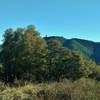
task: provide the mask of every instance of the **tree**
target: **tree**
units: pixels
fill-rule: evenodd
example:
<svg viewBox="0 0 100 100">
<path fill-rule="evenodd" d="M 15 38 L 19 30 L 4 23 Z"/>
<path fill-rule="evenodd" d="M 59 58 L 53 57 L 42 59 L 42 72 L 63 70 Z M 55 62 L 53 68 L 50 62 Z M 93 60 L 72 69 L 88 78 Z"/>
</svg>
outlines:
<svg viewBox="0 0 100 100">
<path fill-rule="evenodd" d="M 19 55 L 18 60 L 17 58 L 17 63 L 19 64 L 20 70 L 19 72 L 21 72 L 17 75 L 19 75 L 21 74 L 22 75 L 17 77 L 25 80 L 29 79 L 28 80 L 32 79 L 32 81 L 37 80 L 41 80 L 42 76 L 45 73 L 41 72 L 45 70 L 42 68 L 46 66 L 45 64 L 46 60 L 45 58 L 47 50 L 46 47 L 46 42 L 40 37 L 39 33 L 35 30 L 34 26 L 28 26 L 28 27 L 25 31 L 23 37 L 23 41 L 19 44 L 21 45 L 21 49 L 20 50 L 24 52 L 20 52 Z"/>
<path fill-rule="evenodd" d="M 47 67 L 46 62 L 46 58 L 47 50 L 46 46 L 47 46 L 45 41 L 40 37 L 39 32 L 36 31 L 34 26 L 31 25 L 30 27 L 29 25 L 27 29 L 19 28 L 15 31 L 14 31 L 11 29 L 6 30 L 5 34 L 4 35 L 4 42 L 2 46 L 2 61 L 5 71 L 5 81 L 13 82 L 16 78 L 19 79 L 24 79 L 31 80 L 29 79 L 35 80 L 35 79 L 39 80 L 43 79 L 43 75 L 45 74 L 45 71 Z"/>
<path fill-rule="evenodd" d="M 81 73 L 82 74 L 80 70 L 81 66 L 82 66 L 83 60 L 84 57 L 80 54 L 76 52 L 72 52 L 72 51 L 67 49 L 60 45 L 62 44 L 58 41 L 56 40 L 52 41 L 54 40 L 50 40 L 46 43 L 48 43 L 48 50 L 49 48 L 48 58 L 49 74 L 47 76 L 49 77 L 46 79 L 51 80 L 55 80 L 59 81 L 60 79 L 67 78 L 73 80 L 75 80 L 81 77 Z"/>
<path fill-rule="evenodd" d="M 2 58 L 1 56 L 2 60 L 2 63 L 4 67 L 5 75 L 5 81 L 9 82 L 7 81 L 12 80 L 13 75 L 12 74 L 12 63 L 13 59 L 12 50 L 14 46 L 12 40 L 13 42 L 13 30 L 12 29 L 8 29 L 5 31 L 4 38 L 4 42 L 2 46 L 3 50 L 2 48 L 1 54 Z"/>
</svg>

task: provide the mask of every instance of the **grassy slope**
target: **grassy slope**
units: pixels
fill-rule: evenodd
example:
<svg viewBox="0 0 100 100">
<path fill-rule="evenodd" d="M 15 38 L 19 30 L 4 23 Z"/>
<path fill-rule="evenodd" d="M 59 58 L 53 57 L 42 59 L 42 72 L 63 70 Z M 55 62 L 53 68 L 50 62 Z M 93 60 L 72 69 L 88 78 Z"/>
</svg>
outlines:
<svg viewBox="0 0 100 100">
<path fill-rule="evenodd" d="M 24 86 L 15 87 L 11 87 L 5 86 L 2 84 L 0 86 L 0 100 L 100 100 L 100 82 L 97 82 L 93 80 L 89 79 L 81 78 L 83 79 L 78 80 L 74 82 L 73 82 L 66 80 L 65 80 L 62 82 L 57 83 L 57 82 L 48 83 L 34 84 L 31 83 Z"/>
</svg>

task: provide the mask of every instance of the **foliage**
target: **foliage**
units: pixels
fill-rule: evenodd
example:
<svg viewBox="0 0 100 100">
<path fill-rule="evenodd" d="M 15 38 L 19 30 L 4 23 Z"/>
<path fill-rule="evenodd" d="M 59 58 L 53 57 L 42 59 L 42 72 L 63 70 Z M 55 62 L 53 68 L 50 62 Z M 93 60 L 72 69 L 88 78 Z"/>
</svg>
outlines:
<svg viewBox="0 0 100 100">
<path fill-rule="evenodd" d="M 89 56 L 89 58 L 92 54 L 93 52 L 92 44 L 91 42 L 83 41 L 75 39 L 72 41 L 67 41 L 70 45 L 70 46 L 74 47 L 75 51 L 65 48 L 64 45 L 66 43 L 66 39 L 62 38 L 63 39 L 56 37 L 50 38 L 46 37 L 45 39 L 41 37 L 39 33 L 32 24 L 26 28 L 19 28 L 14 31 L 13 29 L 8 29 L 5 31 L 4 38 L 1 51 L 0 52 L 0 81 L 1 79 L 0 86 L 0 100 L 99 100 L 100 98 L 100 65 L 98 65 L 92 60 L 82 55 L 85 54 Z M 82 54 L 78 52 L 75 52 L 78 50 L 82 51 Z M 86 47 L 83 45 L 86 44 Z M 90 47 L 88 46 L 91 45 Z"/>
<path fill-rule="evenodd" d="M 99 65 L 96 65 L 96 63 L 86 58 L 81 54 L 77 52 L 73 51 L 63 47 L 62 43 L 66 42 L 65 41 L 64 37 L 63 39 L 59 39 L 55 37 L 51 38 L 46 37 L 46 41 L 41 37 L 39 33 L 32 24 L 26 28 L 19 28 L 14 31 L 12 30 L 14 29 L 8 29 L 5 31 L 3 44 L 2 45 L 2 49 L 0 54 L 1 58 L 1 64 L 2 66 L 0 68 L 0 77 L 2 81 L 5 81 L 5 83 L 9 82 L 13 83 L 16 80 L 28 81 L 35 82 L 55 81 L 59 81 L 65 78 L 72 80 L 76 80 L 82 77 L 89 77 L 98 80 L 100 80 L 100 70 Z M 74 41 L 72 42 L 76 43 L 76 41 Z"/>
</svg>

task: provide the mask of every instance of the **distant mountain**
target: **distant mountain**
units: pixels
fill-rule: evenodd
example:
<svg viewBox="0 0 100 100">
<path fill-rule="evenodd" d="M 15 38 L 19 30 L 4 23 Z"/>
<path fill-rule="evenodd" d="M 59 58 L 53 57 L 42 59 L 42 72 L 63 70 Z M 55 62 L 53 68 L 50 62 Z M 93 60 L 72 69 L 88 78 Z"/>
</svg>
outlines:
<svg viewBox="0 0 100 100">
<path fill-rule="evenodd" d="M 44 38 L 46 41 L 50 39 L 52 39 L 60 41 L 63 46 L 72 50 L 77 51 L 81 53 L 87 57 L 97 62 L 97 63 L 100 62 L 100 42 L 95 42 L 87 40 L 74 38 L 72 39 L 67 39 L 63 37 L 52 36 L 50 37 L 46 37 Z"/>
</svg>

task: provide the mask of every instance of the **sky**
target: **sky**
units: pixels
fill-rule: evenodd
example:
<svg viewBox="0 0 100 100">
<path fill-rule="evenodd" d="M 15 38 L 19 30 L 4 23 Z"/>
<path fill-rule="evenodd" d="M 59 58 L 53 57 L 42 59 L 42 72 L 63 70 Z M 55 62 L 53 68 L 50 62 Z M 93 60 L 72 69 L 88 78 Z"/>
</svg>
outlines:
<svg viewBox="0 0 100 100">
<path fill-rule="evenodd" d="M 100 0 L 0 0 L 0 41 L 3 40 L 3 36 L 4 32 L 7 28 L 11 28 L 15 29 L 19 27 L 26 27 L 31 24 L 35 25 L 37 30 L 41 33 L 41 36 L 46 36 L 44 35 L 53 36 L 62 36 L 66 38 L 78 38 L 90 40 L 98 42 L 100 42 Z"/>
</svg>

